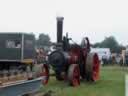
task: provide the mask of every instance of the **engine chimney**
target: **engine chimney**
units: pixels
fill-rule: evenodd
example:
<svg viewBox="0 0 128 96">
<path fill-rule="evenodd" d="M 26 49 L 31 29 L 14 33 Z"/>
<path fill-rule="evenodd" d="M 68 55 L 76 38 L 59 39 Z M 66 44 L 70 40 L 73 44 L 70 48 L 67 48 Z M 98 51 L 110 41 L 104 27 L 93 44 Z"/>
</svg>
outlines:
<svg viewBox="0 0 128 96">
<path fill-rule="evenodd" d="M 57 43 L 62 43 L 62 39 L 63 31 L 63 19 L 65 18 L 61 17 L 57 17 Z"/>
</svg>

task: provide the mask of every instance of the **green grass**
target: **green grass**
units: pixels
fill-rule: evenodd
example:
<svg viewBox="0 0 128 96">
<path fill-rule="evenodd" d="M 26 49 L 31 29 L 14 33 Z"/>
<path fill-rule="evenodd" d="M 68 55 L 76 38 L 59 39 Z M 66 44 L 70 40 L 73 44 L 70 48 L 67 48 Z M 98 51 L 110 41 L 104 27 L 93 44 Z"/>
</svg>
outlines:
<svg viewBox="0 0 128 96">
<path fill-rule="evenodd" d="M 49 84 L 42 88 L 41 87 L 41 91 L 45 91 L 45 92 L 49 90 L 51 90 L 56 93 L 53 94 L 53 96 L 124 96 L 125 94 L 125 74 L 127 74 L 128 73 L 128 69 L 126 68 L 116 67 L 112 66 L 114 67 L 102 67 L 100 71 L 100 80 L 95 83 L 88 83 L 84 81 L 81 81 L 81 82 L 80 86 L 75 88 L 67 85 L 67 83 L 63 81 L 58 81 L 53 77 L 50 78 Z"/>
</svg>

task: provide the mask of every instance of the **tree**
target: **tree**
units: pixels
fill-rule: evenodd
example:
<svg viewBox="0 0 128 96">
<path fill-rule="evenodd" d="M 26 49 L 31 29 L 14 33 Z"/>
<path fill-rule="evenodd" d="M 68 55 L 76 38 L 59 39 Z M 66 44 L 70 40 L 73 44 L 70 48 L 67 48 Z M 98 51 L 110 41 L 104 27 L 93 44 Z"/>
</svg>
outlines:
<svg viewBox="0 0 128 96">
<path fill-rule="evenodd" d="M 112 36 L 108 37 L 106 37 L 105 40 L 102 41 L 100 46 L 105 48 L 109 47 L 111 51 L 112 52 L 116 52 L 117 51 L 116 48 L 118 48 L 119 45 L 115 38 Z"/>
<path fill-rule="evenodd" d="M 49 35 L 41 33 L 38 38 L 36 44 L 37 42 L 37 47 L 42 47 L 43 48 L 45 46 L 50 46 L 50 44 L 51 44 Z"/>
<path fill-rule="evenodd" d="M 103 48 L 110 48 L 111 52 L 113 53 L 117 52 L 115 53 L 119 53 L 123 50 L 121 49 L 124 49 L 124 46 L 118 44 L 118 43 L 115 38 L 116 37 L 111 36 L 110 37 L 106 37 L 103 41 L 99 43 L 95 43 L 93 46 L 94 48 L 98 47 Z"/>
<path fill-rule="evenodd" d="M 121 53 L 123 49 L 124 51 L 125 49 L 126 48 L 122 45 L 119 45 L 116 49 L 117 54 L 118 53 Z"/>
<path fill-rule="evenodd" d="M 95 48 L 97 47 L 100 47 L 101 43 L 96 43 L 91 46 Z"/>
</svg>

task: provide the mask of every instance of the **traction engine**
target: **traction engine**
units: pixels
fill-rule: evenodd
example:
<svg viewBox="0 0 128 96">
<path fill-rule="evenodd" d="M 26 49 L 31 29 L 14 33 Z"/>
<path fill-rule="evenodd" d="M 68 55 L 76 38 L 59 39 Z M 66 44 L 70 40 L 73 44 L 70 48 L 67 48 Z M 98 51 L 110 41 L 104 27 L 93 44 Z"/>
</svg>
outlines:
<svg viewBox="0 0 128 96">
<path fill-rule="evenodd" d="M 56 79 L 60 81 L 62 80 L 66 80 L 67 81 L 69 85 L 76 86 L 78 86 L 80 83 L 80 79 L 81 79 L 94 82 L 98 80 L 99 78 L 99 70 L 100 64 L 98 56 L 96 53 L 90 53 L 90 43 L 88 37 L 83 38 L 83 39 L 80 45 L 76 44 L 77 43 L 70 44 L 69 42 L 73 40 L 67 36 L 69 35 L 67 33 L 66 36 L 62 37 L 63 31 L 63 17 L 57 17 L 57 37 L 56 50 L 51 53 L 48 57 L 48 62 L 52 67 L 55 72 Z M 47 78 L 46 77 L 46 82 L 48 82 L 48 74 L 49 72 L 47 68 L 44 68 L 47 70 L 46 74 L 45 74 Z"/>
</svg>

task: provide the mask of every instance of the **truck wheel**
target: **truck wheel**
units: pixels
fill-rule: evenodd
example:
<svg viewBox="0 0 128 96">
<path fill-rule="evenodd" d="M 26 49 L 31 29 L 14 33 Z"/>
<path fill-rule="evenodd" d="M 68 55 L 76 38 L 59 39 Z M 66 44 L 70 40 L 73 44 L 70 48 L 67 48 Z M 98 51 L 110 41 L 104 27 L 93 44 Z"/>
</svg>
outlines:
<svg viewBox="0 0 128 96">
<path fill-rule="evenodd" d="M 68 73 L 68 81 L 70 85 L 75 86 L 73 87 L 79 86 L 80 82 L 80 72 L 78 64 L 72 64 L 69 66 Z"/>
<path fill-rule="evenodd" d="M 44 78 L 42 82 L 45 86 L 48 82 L 49 78 L 49 69 L 47 65 L 45 64 L 44 64 L 41 69 L 40 74 L 40 76 L 43 76 Z"/>
<path fill-rule="evenodd" d="M 86 75 L 87 82 L 88 81 L 97 81 L 99 78 L 100 62 L 99 61 L 98 55 L 95 53 L 89 53 L 87 56 L 85 69 Z"/>
</svg>

